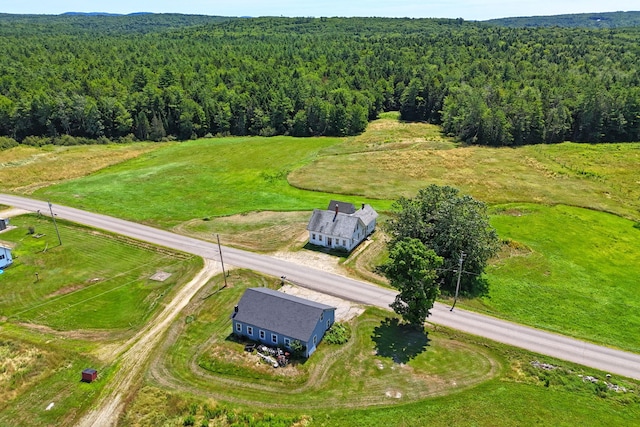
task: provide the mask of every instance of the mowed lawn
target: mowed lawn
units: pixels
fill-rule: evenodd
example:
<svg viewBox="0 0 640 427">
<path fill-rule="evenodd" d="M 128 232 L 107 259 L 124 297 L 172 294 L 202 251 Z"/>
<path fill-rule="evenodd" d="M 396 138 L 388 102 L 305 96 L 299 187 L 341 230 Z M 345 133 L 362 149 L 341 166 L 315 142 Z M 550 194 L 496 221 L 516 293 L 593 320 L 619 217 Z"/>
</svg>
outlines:
<svg viewBox="0 0 640 427">
<path fill-rule="evenodd" d="M 333 195 L 321 192 L 303 191 L 290 186 L 286 176 L 293 170 L 311 161 L 322 149 L 342 141 L 335 138 L 304 138 L 278 137 L 268 138 L 235 138 L 207 139 L 166 145 L 148 154 L 102 170 L 86 177 L 45 188 L 34 193 L 39 198 L 50 198 L 60 203 L 159 226 L 169 227 L 191 219 L 214 217 L 261 210 L 288 211 L 309 210 L 326 205 Z M 358 198 L 357 202 L 371 202 L 367 199 Z"/>
<path fill-rule="evenodd" d="M 132 330 L 142 325 L 163 303 L 175 285 L 185 283 L 201 264 L 198 259 L 169 251 L 158 252 L 154 248 L 132 241 L 58 221 L 62 245 L 59 244 L 56 232 L 50 219 L 33 214 L 12 218 L 11 224 L 18 227 L 0 235 L 0 239 L 13 246 L 14 264 L 0 276 L 0 316 L 7 321 L 43 325 L 59 330 Z M 164 281 L 155 281 L 150 279 L 158 270 L 172 274 Z M 29 228 L 35 233 L 30 235 Z"/>
<path fill-rule="evenodd" d="M 500 258 L 487 269 L 487 277 L 490 283 L 490 294 L 485 298 L 468 302 L 469 306 L 512 320 L 592 341 L 607 344 L 640 353 L 640 257 L 639 253 L 640 227 L 632 221 L 605 213 L 560 205 L 552 207 L 529 204 L 513 204 L 494 208 L 497 213 L 490 218 L 502 239 L 511 241 Z"/>
</svg>

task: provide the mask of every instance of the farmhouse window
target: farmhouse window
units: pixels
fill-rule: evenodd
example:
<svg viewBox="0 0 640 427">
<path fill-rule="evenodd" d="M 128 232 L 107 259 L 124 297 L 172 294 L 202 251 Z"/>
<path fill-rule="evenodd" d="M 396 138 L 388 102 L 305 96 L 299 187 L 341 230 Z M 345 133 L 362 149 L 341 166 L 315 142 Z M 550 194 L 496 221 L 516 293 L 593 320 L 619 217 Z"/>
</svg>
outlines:
<svg viewBox="0 0 640 427">
<path fill-rule="evenodd" d="M 320 319 L 320 321 L 322 321 L 324 317 L 324 312 L 321 312 Z"/>
<path fill-rule="evenodd" d="M 343 246 L 346 247 L 346 240 L 343 239 L 342 242 Z"/>
<path fill-rule="evenodd" d="M 265 331 L 261 330 L 259 332 L 260 339 L 264 340 L 265 338 Z"/>
<path fill-rule="evenodd" d="M 4 259 L 5 257 L 5 256 L 3 253 L 1 256 L 0 254 L 0 259 Z"/>
<path fill-rule="evenodd" d="M 315 240 L 316 239 L 316 235 L 314 232 L 312 235 L 312 239 Z"/>
<path fill-rule="evenodd" d="M 240 323 L 236 323 L 236 331 L 238 332 L 242 332 L 242 325 Z"/>
<path fill-rule="evenodd" d="M 248 335 L 253 336 L 253 327 L 249 326 L 247 326 L 247 331 Z"/>
<path fill-rule="evenodd" d="M 322 235 L 319 235 L 318 240 L 321 241 L 322 241 Z"/>
<path fill-rule="evenodd" d="M 284 344 L 286 347 L 290 347 L 291 343 L 290 339 L 288 338 L 284 338 Z"/>
<path fill-rule="evenodd" d="M 331 325 L 330 321 L 328 318 L 326 325 L 327 323 L 327 329 L 329 329 Z"/>
<path fill-rule="evenodd" d="M 317 343 L 317 336 L 315 335 L 314 334 L 313 341 L 314 347 Z"/>
<path fill-rule="evenodd" d="M 271 339 L 272 343 L 276 343 L 278 342 L 277 335 L 272 333 L 271 335 Z"/>
</svg>

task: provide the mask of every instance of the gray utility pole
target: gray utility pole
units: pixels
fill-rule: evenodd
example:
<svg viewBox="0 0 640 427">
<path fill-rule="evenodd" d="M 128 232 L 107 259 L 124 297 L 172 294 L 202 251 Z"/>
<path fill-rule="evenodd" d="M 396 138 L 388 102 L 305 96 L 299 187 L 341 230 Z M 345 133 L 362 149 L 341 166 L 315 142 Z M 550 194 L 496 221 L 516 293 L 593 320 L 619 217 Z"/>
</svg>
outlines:
<svg viewBox="0 0 640 427">
<path fill-rule="evenodd" d="M 220 257 L 221 262 L 222 266 L 223 275 L 224 279 L 224 288 L 228 287 L 227 286 L 226 274 L 225 272 L 223 260 L 222 255 L 221 247 L 220 243 L 219 234 L 216 234 Z"/>
<path fill-rule="evenodd" d="M 52 205 L 48 200 L 48 205 L 50 209 L 50 211 L 54 226 L 56 231 L 60 247 L 62 244 L 61 237 L 59 232 L 55 218 L 55 216 L 52 210 Z"/>
<path fill-rule="evenodd" d="M 456 304 L 459 292 L 462 269 L 464 259 L 466 255 L 465 253 L 461 251 L 461 255 L 460 255 L 458 272 L 457 283 L 455 293 L 454 302 L 450 310 L 452 312 Z"/>
</svg>

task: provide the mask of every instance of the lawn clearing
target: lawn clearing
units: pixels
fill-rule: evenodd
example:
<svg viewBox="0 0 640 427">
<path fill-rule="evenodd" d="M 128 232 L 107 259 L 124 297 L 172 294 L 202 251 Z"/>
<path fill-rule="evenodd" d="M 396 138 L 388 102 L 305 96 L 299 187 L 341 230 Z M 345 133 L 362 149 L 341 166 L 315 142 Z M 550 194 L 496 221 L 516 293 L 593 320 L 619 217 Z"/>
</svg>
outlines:
<svg viewBox="0 0 640 427">
<path fill-rule="evenodd" d="M 322 343 L 310 359 L 302 363 L 293 363 L 284 368 L 274 369 L 260 361 L 256 355 L 244 352 L 244 344 L 229 338 L 232 331 L 230 319 L 223 313 L 230 313 L 246 287 L 265 285 L 276 287 L 280 281 L 244 271 L 233 271 L 228 280 L 231 285 L 215 294 L 216 284 L 202 290 L 202 294 L 194 298 L 170 333 L 170 338 L 152 364 L 152 376 L 162 386 L 202 395 L 216 400 L 267 408 L 294 408 L 300 411 L 311 408 L 362 407 L 400 404 L 432 396 L 455 392 L 469 388 L 498 374 L 500 365 L 490 353 L 479 347 L 451 340 L 436 333 L 422 334 L 405 328 L 383 311 L 370 309 L 349 323 L 353 337 L 347 344 L 339 346 Z"/>
<path fill-rule="evenodd" d="M 609 214 L 566 206 L 547 207 L 528 204 L 512 204 L 496 208 L 491 221 L 503 239 L 508 239 L 521 249 L 492 264 L 487 271 L 487 277 L 491 285 L 488 297 L 467 302 L 470 307 L 511 320 L 640 353 L 640 300 L 638 296 L 640 289 L 640 267 L 638 251 L 640 232 L 634 222 Z"/>
<path fill-rule="evenodd" d="M 317 207 L 323 207 L 335 196 L 326 193 L 303 191 L 290 186 L 286 180 L 289 172 L 311 161 L 324 148 L 341 142 L 336 138 L 301 138 L 282 137 L 264 138 L 256 137 L 207 139 L 164 146 L 148 154 L 80 179 L 46 188 L 36 192 L 37 197 L 50 198 L 60 203 L 167 228 L 197 218 L 210 218 L 262 210 L 281 211 L 311 210 Z M 354 202 L 370 203 L 370 199 L 358 198 Z"/>
<path fill-rule="evenodd" d="M 11 322 L 42 325 L 63 331 L 90 330 L 118 331 L 127 330 L 131 333 L 145 323 L 162 303 L 166 296 L 175 286 L 183 283 L 201 264 L 198 259 L 170 251 L 160 251 L 141 243 L 72 225 L 63 221 L 57 221 L 63 245 L 59 245 L 56 232 L 50 219 L 33 214 L 12 218 L 11 224 L 18 227 L 1 235 L 2 239 L 14 245 L 14 264 L 0 276 L 0 315 Z M 164 271 L 172 274 L 167 280 L 160 282 L 149 279 L 156 271 Z M 33 234 L 28 234 L 31 227 Z"/>
<path fill-rule="evenodd" d="M 245 271 L 233 271 L 228 279 L 229 287 L 217 292 L 218 284 L 213 284 L 192 301 L 171 331 L 168 340 L 152 362 L 147 384 L 132 401 L 124 418 L 140 426 L 156 425 L 160 420 L 180 423 L 192 416 L 197 425 L 214 425 L 252 420 L 257 425 L 270 425 L 265 419 L 282 426 L 293 426 L 303 419 L 312 426 L 358 426 L 469 425 L 506 426 L 539 423 L 545 425 L 634 425 L 640 422 L 640 382 L 616 377 L 606 377 L 605 373 L 441 328 L 429 329 L 427 336 L 402 327 L 392 313 L 372 308 L 351 323 L 352 339 L 345 345 L 336 347 L 322 342 L 317 351 L 306 363 L 292 367 L 297 374 L 286 373 L 287 368 L 276 370 L 251 358 L 243 349 L 243 345 L 227 339 L 232 329 L 227 316 L 246 286 L 264 286 L 277 287 L 278 281 Z M 584 378 L 597 378 L 596 383 Z"/>
</svg>

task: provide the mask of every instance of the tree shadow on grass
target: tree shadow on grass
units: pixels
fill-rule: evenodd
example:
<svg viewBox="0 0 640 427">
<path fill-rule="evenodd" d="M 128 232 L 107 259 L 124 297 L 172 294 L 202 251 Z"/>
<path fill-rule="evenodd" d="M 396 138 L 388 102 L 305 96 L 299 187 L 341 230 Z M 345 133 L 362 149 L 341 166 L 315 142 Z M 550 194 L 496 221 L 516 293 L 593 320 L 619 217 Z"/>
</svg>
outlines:
<svg viewBox="0 0 640 427">
<path fill-rule="evenodd" d="M 373 331 L 372 339 L 376 346 L 378 356 L 391 358 L 395 363 L 406 363 L 420 354 L 427 350 L 430 340 L 427 333 L 424 331 L 417 330 L 409 325 L 401 324 L 397 318 L 386 318 Z"/>
</svg>

